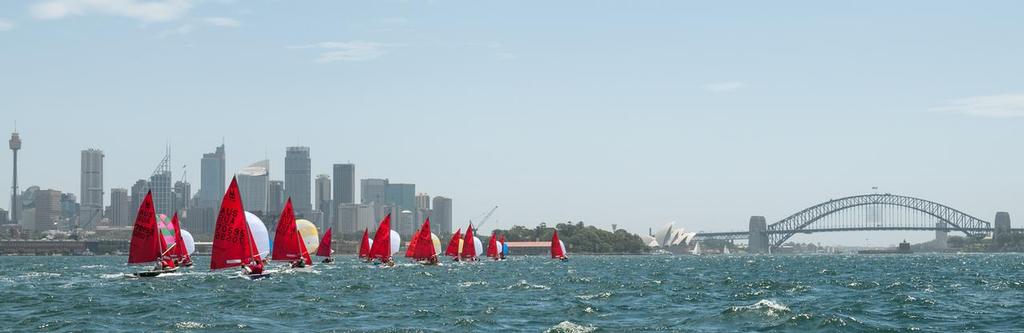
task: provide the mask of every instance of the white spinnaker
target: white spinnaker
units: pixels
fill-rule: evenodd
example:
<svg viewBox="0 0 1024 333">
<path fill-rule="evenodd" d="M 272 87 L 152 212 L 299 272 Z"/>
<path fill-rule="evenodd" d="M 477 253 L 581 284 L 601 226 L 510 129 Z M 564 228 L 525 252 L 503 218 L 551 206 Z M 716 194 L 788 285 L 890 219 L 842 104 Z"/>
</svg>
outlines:
<svg viewBox="0 0 1024 333">
<path fill-rule="evenodd" d="M 436 234 L 432 233 L 431 234 L 431 240 L 434 246 L 435 252 L 435 254 L 439 255 L 443 254 L 442 250 L 441 249 L 441 244 L 440 239 Z"/>
<path fill-rule="evenodd" d="M 477 256 L 485 255 L 482 241 L 478 237 L 474 236 L 474 248 L 476 252 Z"/>
<path fill-rule="evenodd" d="M 188 254 L 191 255 L 195 252 L 195 244 L 194 239 L 191 233 L 181 228 L 181 231 L 182 240 L 186 249 Z"/>
<path fill-rule="evenodd" d="M 559 240 L 560 245 L 562 252 L 564 256 L 567 256 L 568 253 L 567 252 L 563 241 Z"/>
<path fill-rule="evenodd" d="M 401 240 L 400 235 L 394 230 L 390 230 L 391 253 L 393 255 L 397 254 L 400 250 Z"/>
<path fill-rule="evenodd" d="M 503 244 L 499 241 L 495 241 L 496 245 L 496 252 L 499 256 L 502 254 L 503 250 Z"/>
<path fill-rule="evenodd" d="M 269 233 L 263 221 L 256 215 L 246 211 L 245 213 L 246 221 L 261 257 L 267 257 L 270 253 L 270 246 Z"/>
</svg>

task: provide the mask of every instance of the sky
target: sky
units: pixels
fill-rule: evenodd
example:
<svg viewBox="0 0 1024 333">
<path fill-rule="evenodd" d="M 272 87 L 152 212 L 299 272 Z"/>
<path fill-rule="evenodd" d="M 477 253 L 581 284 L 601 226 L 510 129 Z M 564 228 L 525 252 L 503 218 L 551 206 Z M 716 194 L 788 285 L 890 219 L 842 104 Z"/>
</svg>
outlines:
<svg viewBox="0 0 1024 333">
<path fill-rule="evenodd" d="M 498 205 L 491 227 L 574 221 L 642 233 L 671 221 L 689 230 L 742 231 L 751 215 L 764 215 L 770 223 L 828 199 L 879 191 L 932 199 L 991 222 L 996 211 L 1024 214 L 1021 140 L 1024 130 L 1024 23 L 1020 1 L 868 1 L 825 3 L 818 1 L 388 1 L 45 0 L 0 2 L 0 128 L 21 132 L 19 184 L 79 193 L 80 150 L 93 147 L 105 151 L 105 187 L 129 187 L 136 179 L 148 177 L 170 144 L 176 179 L 182 167 L 198 191 L 200 156 L 225 141 L 229 174 L 265 157 L 271 159 L 271 178 L 282 179 L 285 146 L 310 146 L 314 174 L 330 173 L 332 163 L 354 162 L 358 178 L 381 178 L 417 184 L 417 191 L 454 198 L 454 223 L 459 226 Z M 800 234 L 793 241 L 874 245 L 932 238 L 932 233 Z M 0 154 L 0 190 L 9 199 L 11 153 Z"/>
</svg>

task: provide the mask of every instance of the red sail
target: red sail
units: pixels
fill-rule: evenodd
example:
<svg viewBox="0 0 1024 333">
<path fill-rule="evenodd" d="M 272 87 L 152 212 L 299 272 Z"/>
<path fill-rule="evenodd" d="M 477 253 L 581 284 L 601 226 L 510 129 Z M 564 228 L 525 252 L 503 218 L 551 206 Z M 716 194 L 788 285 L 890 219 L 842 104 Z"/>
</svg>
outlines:
<svg viewBox="0 0 1024 333">
<path fill-rule="evenodd" d="M 459 239 L 460 241 L 462 236 L 461 233 L 461 228 L 454 234 L 453 234 L 447 247 L 445 251 L 446 256 L 456 257 L 460 257 L 459 248 Z"/>
<path fill-rule="evenodd" d="M 464 258 L 473 258 L 477 257 L 473 233 L 472 224 L 470 224 L 464 237 L 463 247 L 461 255 Z"/>
<path fill-rule="evenodd" d="M 301 236 L 299 236 L 298 239 L 298 245 L 300 253 L 300 256 L 306 265 L 312 265 L 312 260 L 308 250 Z M 299 234 L 296 228 L 296 234 L 298 235 Z"/>
<path fill-rule="evenodd" d="M 181 231 L 180 224 L 177 212 L 174 213 L 171 223 L 175 233 L 175 239 L 174 248 L 170 251 L 171 257 L 175 259 L 179 259 L 183 262 L 187 262 L 191 260 L 184 242 Z"/>
<path fill-rule="evenodd" d="M 557 229 L 555 230 L 551 242 L 551 257 L 557 259 L 565 257 L 565 254 L 562 247 L 561 242 L 558 237 Z"/>
<path fill-rule="evenodd" d="M 412 254 L 412 258 L 416 260 L 426 260 L 436 256 L 436 254 L 430 229 L 429 217 L 421 227 L 419 233 L 415 236 L 413 241 L 415 245 L 410 246 L 413 248 Z"/>
<path fill-rule="evenodd" d="M 291 199 L 289 197 L 279 219 L 275 234 L 274 245 L 272 249 L 271 260 L 278 261 L 293 261 L 302 257 L 304 248 L 304 243 L 298 232 Z"/>
<path fill-rule="evenodd" d="M 236 180 L 233 178 L 223 198 L 216 222 L 211 257 L 211 270 L 240 266 L 249 263 L 254 260 L 261 260 L 258 253 L 247 222 L 245 218 L 243 205 Z"/>
<path fill-rule="evenodd" d="M 390 224 L 390 212 L 380 224 L 376 232 L 372 246 L 369 252 L 369 258 L 376 259 L 387 260 L 391 258 L 392 254 L 390 247 L 391 243 L 390 238 L 391 231 Z"/>
<path fill-rule="evenodd" d="M 362 240 L 360 244 L 358 255 L 361 258 L 367 258 L 369 255 L 370 247 L 370 243 L 368 233 L 368 228 L 364 230 L 364 234 Z"/>
<path fill-rule="evenodd" d="M 317 251 L 316 255 L 323 257 L 330 257 L 333 251 L 331 247 L 332 243 L 332 229 L 329 227 L 322 238 Z"/>
<path fill-rule="evenodd" d="M 139 208 L 134 225 L 130 244 L 128 262 L 130 264 L 140 264 L 151 263 L 157 261 L 164 249 L 160 244 L 162 236 L 159 232 L 157 225 L 155 211 L 151 193 L 148 193 Z"/>
<path fill-rule="evenodd" d="M 497 239 L 493 231 L 488 242 L 488 247 L 486 251 L 486 256 L 493 258 L 498 258 L 499 254 L 502 251 L 498 247 L 497 243 Z"/>
<path fill-rule="evenodd" d="M 413 257 L 413 250 L 416 245 L 418 236 L 420 232 L 420 230 L 416 230 L 413 234 L 407 247 L 407 250 L 405 254 L 405 257 Z"/>
</svg>

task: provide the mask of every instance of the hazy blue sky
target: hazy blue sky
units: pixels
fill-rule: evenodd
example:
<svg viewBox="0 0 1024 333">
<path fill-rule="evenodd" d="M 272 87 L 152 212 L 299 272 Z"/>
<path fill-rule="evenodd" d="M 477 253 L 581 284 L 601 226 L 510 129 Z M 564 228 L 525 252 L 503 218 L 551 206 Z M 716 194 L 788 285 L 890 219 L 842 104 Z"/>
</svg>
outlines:
<svg viewBox="0 0 1024 333">
<path fill-rule="evenodd" d="M 606 227 L 614 223 L 638 233 L 673 220 L 693 230 L 744 230 L 750 215 L 766 215 L 771 222 L 826 199 L 880 190 L 934 199 L 990 221 L 999 209 L 1024 222 L 1024 181 L 1021 144 L 1024 117 L 1024 1 L 859 1 L 851 3 L 736 1 L 223 1 L 51 0 L 0 2 L 0 108 L 5 132 L 16 124 L 23 137 L 20 184 L 79 192 L 79 150 L 92 147 L 106 151 L 106 187 L 125 187 L 151 173 L 170 143 L 175 166 L 188 165 L 190 180 L 197 191 L 200 155 L 226 140 L 229 174 L 267 155 L 272 159 L 272 178 L 283 179 L 284 146 L 310 145 L 315 174 L 329 172 L 332 163 L 351 161 L 357 165 L 357 178 L 386 177 L 395 182 L 415 182 L 418 191 L 454 197 L 456 225 L 500 204 L 496 226 L 577 220 Z M 888 244 L 905 236 L 878 234 L 797 236 L 794 241 L 832 241 L 868 238 L 867 243 Z M 1 208 L 9 206 L 10 152 L 0 155 Z M 929 239 L 929 233 L 916 233 L 911 239 Z"/>
</svg>

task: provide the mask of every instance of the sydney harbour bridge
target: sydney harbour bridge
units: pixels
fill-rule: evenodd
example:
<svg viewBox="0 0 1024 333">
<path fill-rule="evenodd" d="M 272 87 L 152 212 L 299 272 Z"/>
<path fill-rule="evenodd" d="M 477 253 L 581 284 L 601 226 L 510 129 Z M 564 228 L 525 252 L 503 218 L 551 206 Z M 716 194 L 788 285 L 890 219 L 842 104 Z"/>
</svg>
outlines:
<svg viewBox="0 0 1024 333">
<path fill-rule="evenodd" d="M 889 194 L 865 194 L 830 200 L 804 209 L 774 223 L 768 224 L 764 216 L 751 216 L 748 231 L 728 232 L 702 232 L 695 235 L 697 241 L 713 239 L 724 240 L 748 240 L 748 252 L 765 253 L 779 247 L 796 234 L 807 233 L 855 231 L 922 231 L 961 232 L 969 237 L 997 236 L 1001 234 L 1019 231 L 1011 228 L 1009 214 L 1005 212 L 996 212 L 994 224 L 943 204 L 914 197 Z"/>
</svg>

